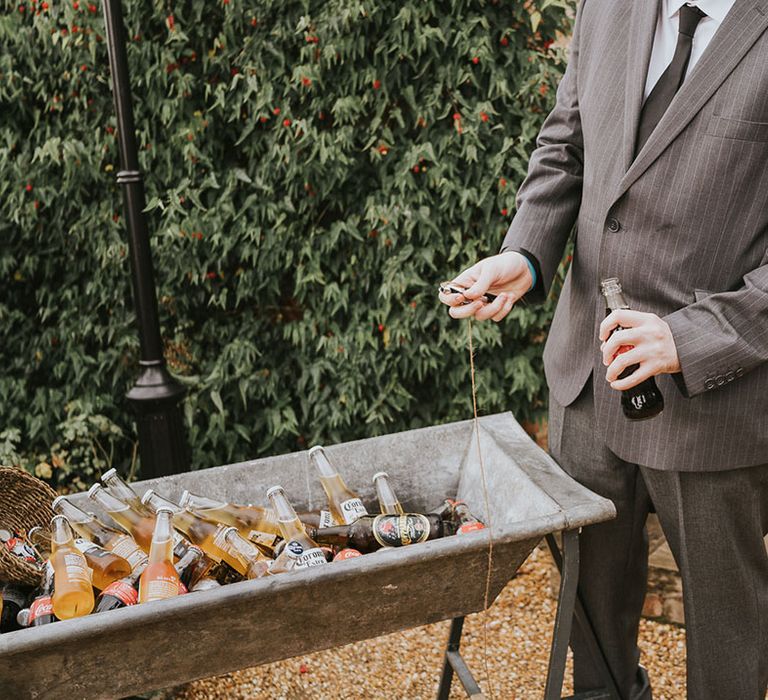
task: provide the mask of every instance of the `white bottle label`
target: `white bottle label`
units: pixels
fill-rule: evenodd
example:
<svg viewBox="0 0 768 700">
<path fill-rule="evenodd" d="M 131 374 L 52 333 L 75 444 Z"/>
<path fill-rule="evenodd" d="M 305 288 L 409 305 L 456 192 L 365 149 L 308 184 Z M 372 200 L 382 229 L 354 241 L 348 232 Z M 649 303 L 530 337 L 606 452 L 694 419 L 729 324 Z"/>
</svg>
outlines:
<svg viewBox="0 0 768 700">
<path fill-rule="evenodd" d="M 359 498 L 353 498 L 345 501 L 341 502 L 340 506 L 345 522 L 344 524 L 351 524 L 363 516 L 368 515 L 367 511 L 362 502 Z"/>
<path fill-rule="evenodd" d="M 79 554 L 64 554 L 64 562 L 68 578 L 72 581 L 83 581 L 91 584 L 91 575 L 90 568 L 86 565 L 83 557 Z"/>
<path fill-rule="evenodd" d="M 319 518 L 319 528 L 333 527 L 339 524 L 333 517 L 330 511 L 325 510 L 321 510 Z"/>
<path fill-rule="evenodd" d="M 115 554 L 122 557 L 128 561 L 134 573 L 139 566 L 148 563 L 148 555 L 142 550 L 138 546 L 132 538 L 127 535 L 112 542 L 111 551 Z"/>
<path fill-rule="evenodd" d="M 295 568 L 308 568 L 314 566 L 326 564 L 327 561 L 323 552 L 320 548 L 316 547 L 303 551 L 302 553 L 298 558 Z"/>
</svg>

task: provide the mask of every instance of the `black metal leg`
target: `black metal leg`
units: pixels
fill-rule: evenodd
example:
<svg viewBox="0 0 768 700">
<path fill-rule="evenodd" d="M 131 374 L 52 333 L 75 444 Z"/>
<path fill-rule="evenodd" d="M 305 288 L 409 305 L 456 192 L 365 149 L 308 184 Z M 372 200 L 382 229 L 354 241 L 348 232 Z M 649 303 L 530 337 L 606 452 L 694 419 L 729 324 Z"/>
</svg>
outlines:
<svg viewBox="0 0 768 700">
<path fill-rule="evenodd" d="M 577 590 L 579 562 L 578 530 L 569 530 L 562 533 L 563 541 L 563 561 L 560 569 L 561 577 L 557 612 L 554 627 L 545 691 L 545 700 L 560 700 L 562 691 L 568 647 L 574 614 Z"/>
<path fill-rule="evenodd" d="M 452 620 L 449 637 L 440 684 L 438 690 L 437 700 L 448 700 L 450 693 L 454 673 L 455 672 L 470 700 L 483 700 L 485 697 L 460 653 L 460 643 L 465 618 L 461 616 Z"/>
<path fill-rule="evenodd" d="M 605 689 L 597 692 L 610 700 L 622 700 L 616 684 L 577 591 L 579 562 L 578 545 L 578 530 L 570 530 L 562 532 L 563 542 L 563 552 L 562 557 L 553 534 L 546 535 L 546 540 L 556 565 L 561 574 L 560 596 L 553 638 L 545 700 L 560 699 L 564 674 L 565 656 L 572 626 L 571 621 L 575 620 L 581 632 L 591 659 L 603 680 Z M 561 658 L 559 652 L 565 645 Z"/>
</svg>

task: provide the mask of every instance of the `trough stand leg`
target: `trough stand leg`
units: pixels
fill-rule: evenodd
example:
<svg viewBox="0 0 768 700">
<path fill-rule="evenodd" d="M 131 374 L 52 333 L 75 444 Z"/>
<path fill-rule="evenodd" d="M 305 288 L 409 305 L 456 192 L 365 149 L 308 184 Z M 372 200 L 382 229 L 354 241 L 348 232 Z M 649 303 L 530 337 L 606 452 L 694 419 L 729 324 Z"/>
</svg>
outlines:
<svg viewBox="0 0 768 700">
<path fill-rule="evenodd" d="M 558 606 L 554 629 L 545 693 L 545 700 L 560 700 L 564 675 L 567 652 L 573 621 L 575 620 L 583 637 L 593 663 L 597 668 L 605 685 L 603 689 L 577 694 L 565 700 L 621 700 L 616 684 L 595 634 L 594 630 L 578 595 L 579 554 L 578 529 L 562 531 L 562 556 L 553 534 L 547 534 L 546 540 L 561 577 Z"/>
<path fill-rule="evenodd" d="M 443 670 L 436 700 L 448 700 L 450 693 L 454 672 L 458 677 L 470 700 L 484 700 L 485 697 L 460 653 L 460 644 L 465 616 L 453 618 L 451 625 L 448 644 L 446 649 Z"/>
</svg>

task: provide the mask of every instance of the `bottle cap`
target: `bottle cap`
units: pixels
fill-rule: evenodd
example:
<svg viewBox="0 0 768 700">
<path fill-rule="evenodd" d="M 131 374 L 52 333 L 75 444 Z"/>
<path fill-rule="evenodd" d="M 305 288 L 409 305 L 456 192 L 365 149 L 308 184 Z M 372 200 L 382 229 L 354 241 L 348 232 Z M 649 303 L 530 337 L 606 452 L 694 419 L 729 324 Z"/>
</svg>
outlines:
<svg viewBox="0 0 768 700">
<path fill-rule="evenodd" d="M 315 453 L 319 451 L 324 451 L 324 449 L 322 445 L 315 445 L 308 450 L 308 454 L 310 457 Z"/>
<path fill-rule="evenodd" d="M 116 468 L 110 468 L 108 471 L 102 474 L 101 479 L 102 481 L 107 480 L 116 475 L 118 473 L 117 472 Z"/>
<path fill-rule="evenodd" d="M 92 485 L 92 486 L 87 493 L 87 494 L 89 498 L 93 498 L 95 493 L 96 493 L 104 488 L 100 483 L 96 483 Z"/>
<path fill-rule="evenodd" d="M 160 505 L 155 512 L 157 516 L 161 513 L 167 513 L 172 516 L 174 512 L 169 506 Z"/>
<path fill-rule="evenodd" d="M 389 478 L 389 476 L 386 472 L 380 471 L 381 472 L 377 472 L 372 478 L 373 483 L 374 482 L 380 477 Z"/>
<path fill-rule="evenodd" d="M 58 504 L 66 498 L 64 495 L 61 495 L 56 497 L 53 501 L 51 506 L 54 511 L 56 509 Z"/>
<path fill-rule="evenodd" d="M 149 489 L 142 495 L 141 500 L 142 505 L 146 505 L 151 497 L 154 493 L 154 489 Z M 166 510 L 170 510 L 170 509 L 166 507 Z"/>
<path fill-rule="evenodd" d="M 275 485 L 267 490 L 266 495 L 268 499 L 272 494 L 279 492 L 284 492 L 284 488 L 280 485 Z"/>
<path fill-rule="evenodd" d="M 221 535 L 224 539 L 228 539 L 232 532 L 238 533 L 236 532 L 238 532 L 236 527 L 227 527 L 221 531 Z"/>
</svg>

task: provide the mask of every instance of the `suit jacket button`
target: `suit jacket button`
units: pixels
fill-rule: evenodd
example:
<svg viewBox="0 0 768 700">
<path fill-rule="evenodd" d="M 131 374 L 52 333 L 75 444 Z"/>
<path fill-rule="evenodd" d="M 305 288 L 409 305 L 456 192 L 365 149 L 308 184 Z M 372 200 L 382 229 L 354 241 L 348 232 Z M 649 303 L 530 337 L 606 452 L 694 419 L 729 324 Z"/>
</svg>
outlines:
<svg viewBox="0 0 768 700">
<path fill-rule="evenodd" d="M 726 381 L 729 382 L 733 381 L 735 378 L 735 374 L 733 370 L 726 372 L 725 377 Z"/>
<path fill-rule="evenodd" d="M 724 376 L 719 374 L 716 378 L 716 384 L 717 386 L 721 386 L 725 384 L 726 380 Z"/>
<path fill-rule="evenodd" d="M 735 374 L 735 375 L 737 378 L 743 376 L 744 372 L 743 368 L 740 368 L 740 367 L 736 369 Z"/>
<path fill-rule="evenodd" d="M 715 388 L 715 382 L 712 378 L 708 378 L 705 382 L 705 387 L 708 391 Z"/>
<path fill-rule="evenodd" d="M 621 230 L 621 225 L 618 219 L 612 217 L 608 221 L 608 230 L 613 233 L 615 233 Z"/>
</svg>

